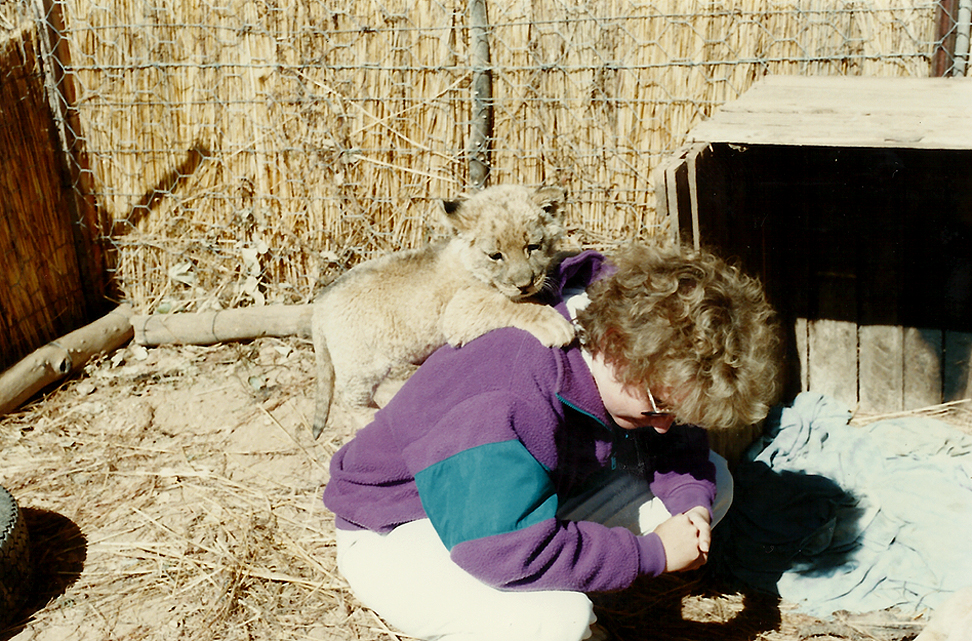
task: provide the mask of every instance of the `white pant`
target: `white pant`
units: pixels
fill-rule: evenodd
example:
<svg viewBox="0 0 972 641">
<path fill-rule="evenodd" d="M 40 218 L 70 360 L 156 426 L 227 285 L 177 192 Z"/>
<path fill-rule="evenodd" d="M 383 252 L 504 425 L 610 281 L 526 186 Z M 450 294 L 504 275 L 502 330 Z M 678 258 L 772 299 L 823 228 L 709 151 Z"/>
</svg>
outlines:
<svg viewBox="0 0 972 641">
<path fill-rule="evenodd" d="M 578 641 L 589 636 L 589 625 L 595 621 L 591 600 L 584 593 L 565 591 L 501 591 L 482 583 L 455 564 L 427 518 L 402 525 L 383 535 L 364 530 L 337 532 L 337 564 L 359 601 L 376 611 L 383 619 L 409 636 L 421 639 L 447 639 L 451 641 Z M 597 521 L 609 526 L 623 526 L 640 535 L 649 532 L 671 516 L 658 499 L 652 495 L 645 480 L 619 472 L 605 485 L 563 506 L 558 515 L 562 519 Z M 732 479 L 724 459 L 714 453 L 710 455 L 717 468 L 717 494 L 713 512 L 713 526 L 723 518 L 732 500 Z"/>
</svg>

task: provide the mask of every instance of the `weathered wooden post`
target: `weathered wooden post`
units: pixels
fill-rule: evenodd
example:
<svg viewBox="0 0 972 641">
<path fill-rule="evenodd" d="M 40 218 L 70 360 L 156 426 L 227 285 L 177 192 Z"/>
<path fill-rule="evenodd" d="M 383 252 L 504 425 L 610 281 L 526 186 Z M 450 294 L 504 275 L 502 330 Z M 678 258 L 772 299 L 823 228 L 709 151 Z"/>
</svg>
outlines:
<svg viewBox="0 0 972 641">
<path fill-rule="evenodd" d="M 468 0 L 468 22 L 470 34 L 470 63 L 473 71 L 472 88 L 473 95 L 471 120 L 467 154 L 469 165 L 469 180 L 476 189 L 483 189 L 488 182 L 490 167 L 490 153 L 493 123 L 492 84 L 489 44 L 489 29 L 487 13 L 486 0 Z"/>
<path fill-rule="evenodd" d="M 936 4 L 936 45 L 931 62 L 931 75 L 935 77 L 953 76 L 965 77 L 970 50 L 970 31 L 972 31 L 972 0 L 940 0 Z"/>
</svg>

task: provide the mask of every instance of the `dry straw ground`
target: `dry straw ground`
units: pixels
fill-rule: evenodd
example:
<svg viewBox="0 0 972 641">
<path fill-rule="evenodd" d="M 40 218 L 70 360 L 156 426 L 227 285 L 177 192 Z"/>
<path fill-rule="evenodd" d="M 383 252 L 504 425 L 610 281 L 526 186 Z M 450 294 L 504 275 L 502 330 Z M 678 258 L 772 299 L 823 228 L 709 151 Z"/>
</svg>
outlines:
<svg viewBox="0 0 972 641">
<path fill-rule="evenodd" d="M 361 641 L 402 639 L 352 597 L 334 565 L 333 520 L 320 501 L 330 456 L 352 433 L 353 423 L 338 414 L 338 426 L 315 442 L 309 436 L 313 358 L 309 343 L 299 340 L 262 339 L 254 342 L 203 347 L 128 347 L 88 367 L 84 375 L 69 382 L 43 400 L 0 420 L 0 482 L 17 497 L 29 520 L 38 577 L 25 620 L 0 638 L 20 641 L 185 640 L 203 641 L 339 639 Z M 794 641 L 806 638 L 828 638 L 817 622 L 772 599 L 724 591 L 703 573 L 641 583 L 626 592 L 598 598 L 599 616 L 621 639 Z M 859 635 L 830 638 L 888 639 L 858 625 Z M 954 407 L 947 412 L 972 426 L 972 414 Z M 382 390 L 385 397 L 395 389 L 394 381 Z"/>
</svg>

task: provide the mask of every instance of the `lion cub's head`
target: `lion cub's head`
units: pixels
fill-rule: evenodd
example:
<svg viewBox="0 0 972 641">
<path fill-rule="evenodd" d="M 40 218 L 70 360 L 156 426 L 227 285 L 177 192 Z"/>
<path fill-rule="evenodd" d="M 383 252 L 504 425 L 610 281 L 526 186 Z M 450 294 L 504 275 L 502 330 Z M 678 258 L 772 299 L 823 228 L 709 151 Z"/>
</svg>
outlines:
<svg viewBox="0 0 972 641">
<path fill-rule="evenodd" d="M 543 288 L 547 271 L 556 251 L 556 246 L 564 231 L 562 220 L 566 192 L 558 187 L 543 187 L 535 191 L 522 186 L 497 186 L 488 188 L 465 200 L 445 201 L 444 206 L 447 220 L 461 245 L 462 258 L 466 268 L 477 278 L 497 288 L 501 293 L 514 300 L 531 296 Z"/>
</svg>

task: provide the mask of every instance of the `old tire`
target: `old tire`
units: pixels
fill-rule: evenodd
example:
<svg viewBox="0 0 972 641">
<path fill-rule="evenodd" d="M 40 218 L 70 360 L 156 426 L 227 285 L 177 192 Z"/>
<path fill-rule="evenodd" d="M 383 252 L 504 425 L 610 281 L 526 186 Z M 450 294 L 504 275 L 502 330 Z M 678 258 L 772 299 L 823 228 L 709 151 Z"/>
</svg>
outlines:
<svg viewBox="0 0 972 641">
<path fill-rule="evenodd" d="M 30 576 L 29 547 L 28 534 L 24 518 L 13 496 L 0 485 L 0 629 L 4 628 L 12 622 L 18 611 L 28 590 Z"/>
</svg>

